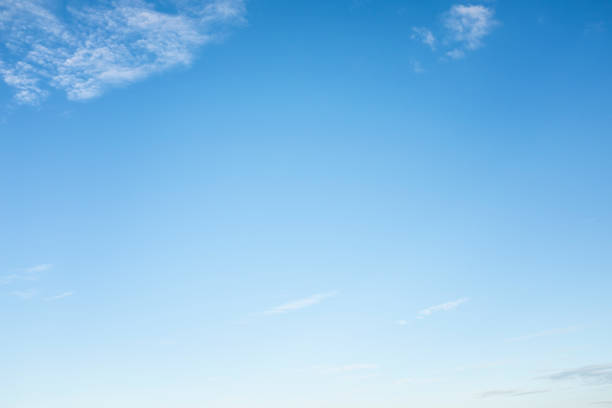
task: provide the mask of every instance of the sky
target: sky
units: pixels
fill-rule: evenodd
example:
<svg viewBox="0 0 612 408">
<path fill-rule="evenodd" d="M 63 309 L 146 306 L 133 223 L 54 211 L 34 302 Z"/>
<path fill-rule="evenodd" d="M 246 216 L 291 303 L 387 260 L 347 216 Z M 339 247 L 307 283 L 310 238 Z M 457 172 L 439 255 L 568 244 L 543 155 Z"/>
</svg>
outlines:
<svg viewBox="0 0 612 408">
<path fill-rule="evenodd" d="M 245 0 L 0 0 L 0 406 L 4 408 L 246 408 L 449 408 L 584 408 L 612 405 L 612 0 L 569 1 Z"/>
</svg>

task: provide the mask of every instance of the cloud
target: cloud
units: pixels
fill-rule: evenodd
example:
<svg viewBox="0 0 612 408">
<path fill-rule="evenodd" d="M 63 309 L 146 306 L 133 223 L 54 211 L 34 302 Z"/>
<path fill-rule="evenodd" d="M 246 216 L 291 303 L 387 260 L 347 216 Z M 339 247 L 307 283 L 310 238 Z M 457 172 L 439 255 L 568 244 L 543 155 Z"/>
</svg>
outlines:
<svg viewBox="0 0 612 408">
<path fill-rule="evenodd" d="M 570 326 L 572 327 L 554 329 L 542 331 L 526 335 L 507 339 L 507 341 L 514 342 L 524 341 L 529 340 L 536 338 L 556 335 L 570 333 L 576 331 L 578 328 L 575 326 Z"/>
<path fill-rule="evenodd" d="M 33 281 L 38 280 L 41 273 L 48 270 L 52 268 L 52 264 L 41 264 L 30 267 L 22 269 L 14 273 L 0 277 L 0 285 L 7 285 L 16 281 Z"/>
<path fill-rule="evenodd" d="M 74 295 L 74 292 L 65 292 L 54 296 L 51 296 L 44 299 L 48 301 L 53 301 L 61 299 Z"/>
<path fill-rule="evenodd" d="M 453 59 L 460 59 L 464 57 L 465 56 L 465 52 L 463 50 L 459 49 L 454 49 L 446 52 L 446 56 L 447 56 Z"/>
<path fill-rule="evenodd" d="M 334 291 L 329 293 L 317 294 L 313 295 L 309 297 L 293 301 L 273 308 L 265 312 L 267 314 L 280 314 L 287 313 L 292 311 L 301 309 L 317 304 L 328 298 L 335 296 L 338 292 Z"/>
<path fill-rule="evenodd" d="M 18 279 L 19 279 L 19 275 L 15 274 L 9 274 L 11 275 L 7 275 L 0 277 L 0 285 L 5 285 L 9 284 Z"/>
<path fill-rule="evenodd" d="M 444 24 L 450 34 L 453 41 L 460 43 L 465 49 L 474 50 L 481 47 L 485 36 L 487 36 L 498 23 L 494 18 L 494 10 L 481 5 L 455 5 L 451 7 L 444 20 Z"/>
<path fill-rule="evenodd" d="M 543 377 L 543 378 L 556 381 L 569 380 L 578 380 L 588 384 L 601 385 L 608 384 L 612 384 L 612 364 L 603 364 L 601 365 L 593 365 L 585 366 L 574 369 L 562 371 Z"/>
<path fill-rule="evenodd" d="M 591 405 L 604 406 L 612 406 L 612 401 L 595 401 L 597 402 L 592 402 Z"/>
<path fill-rule="evenodd" d="M 481 5 L 469 5 L 455 4 L 448 11 L 444 13 L 442 18 L 443 30 L 436 36 L 431 30 L 425 27 L 412 27 L 411 39 L 419 41 L 430 47 L 433 52 L 440 48 L 446 57 L 453 59 L 460 59 L 464 57 L 468 51 L 473 51 L 483 46 L 484 39 L 499 23 L 494 17 L 494 9 Z M 438 41 L 439 36 L 442 40 Z"/>
<path fill-rule="evenodd" d="M 158 10 L 147 0 L 97 1 L 95 6 L 68 7 L 55 13 L 46 7 L 48 3 L 41 0 L 0 0 L 0 34 L 4 47 L 0 48 L 0 76 L 6 84 L 14 88 L 16 102 L 23 104 L 39 104 L 53 88 L 64 91 L 70 100 L 85 100 L 101 95 L 107 88 L 131 83 L 178 66 L 188 66 L 193 60 L 198 48 L 219 38 L 225 25 L 243 21 L 245 12 L 244 0 L 168 0 L 176 11 L 171 13 Z"/>
<path fill-rule="evenodd" d="M 464 297 L 457 300 L 429 307 L 418 312 L 418 319 L 422 319 L 435 313 L 443 311 L 447 311 L 452 310 L 460 306 L 460 305 L 469 301 L 469 298 Z"/>
<path fill-rule="evenodd" d="M 419 61 L 412 61 L 410 64 L 412 68 L 413 72 L 417 73 L 418 74 L 426 72 L 422 65 Z"/>
<path fill-rule="evenodd" d="M 408 322 L 405 320 L 397 320 L 396 323 L 397 324 L 401 326 L 407 325 Z"/>
<path fill-rule="evenodd" d="M 28 300 L 34 298 L 38 293 L 39 292 L 35 289 L 27 289 L 29 290 L 18 291 L 14 291 L 13 290 L 12 295 L 16 296 L 24 300 Z"/>
<path fill-rule="evenodd" d="M 480 396 L 481 398 L 502 397 L 516 397 L 535 394 L 544 393 L 550 390 L 521 390 L 511 389 L 509 390 L 494 390 L 483 392 Z"/>
<path fill-rule="evenodd" d="M 52 264 L 42 264 L 34 266 L 27 268 L 26 267 L 23 271 L 27 274 L 33 274 L 46 271 L 52 268 Z"/>
<path fill-rule="evenodd" d="M 428 46 L 434 51 L 436 47 L 436 39 L 433 33 L 428 28 L 422 27 L 413 27 L 412 29 L 413 33 L 410 37 L 414 40 L 420 41 Z"/>
</svg>

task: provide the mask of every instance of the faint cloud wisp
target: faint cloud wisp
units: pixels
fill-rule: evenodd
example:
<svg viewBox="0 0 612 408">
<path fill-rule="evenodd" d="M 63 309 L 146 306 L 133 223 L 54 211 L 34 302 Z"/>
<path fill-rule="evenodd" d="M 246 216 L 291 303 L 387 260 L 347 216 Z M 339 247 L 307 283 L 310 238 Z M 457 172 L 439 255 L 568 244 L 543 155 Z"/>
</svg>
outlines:
<svg viewBox="0 0 612 408">
<path fill-rule="evenodd" d="M 544 377 L 543 378 L 556 381 L 565 380 L 578 380 L 590 385 L 605 385 L 612 384 L 612 364 L 602 364 L 598 365 L 591 365 L 558 372 Z"/>
<path fill-rule="evenodd" d="M 327 299 L 337 295 L 337 291 L 333 291 L 328 293 L 316 294 L 306 298 L 301 299 L 286 303 L 268 310 L 264 313 L 269 314 L 282 314 L 301 309 L 318 304 Z"/>
<path fill-rule="evenodd" d="M 452 310 L 469 301 L 469 298 L 465 297 L 456 300 L 433 306 L 429 307 L 418 312 L 417 319 L 423 319 L 435 313 L 440 312 L 448 311 Z"/>
</svg>

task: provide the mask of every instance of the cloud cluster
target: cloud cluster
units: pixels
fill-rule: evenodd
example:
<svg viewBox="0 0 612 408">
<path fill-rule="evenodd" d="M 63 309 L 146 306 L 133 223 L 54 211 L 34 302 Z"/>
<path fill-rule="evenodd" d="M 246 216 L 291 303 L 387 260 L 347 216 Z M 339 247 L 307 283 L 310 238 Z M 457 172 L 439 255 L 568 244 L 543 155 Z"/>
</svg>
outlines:
<svg viewBox="0 0 612 408">
<path fill-rule="evenodd" d="M 448 52 L 447 55 L 452 54 L 463 53 L 467 50 L 475 50 L 482 46 L 484 37 L 490 33 L 497 23 L 494 17 L 494 10 L 481 5 L 454 5 L 447 14 L 444 23 L 450 34 L 453 41 L 459 44 L 458 47 Z"/>
<path fill-rule="evenodd" d="M 70 6 L 58 11 L 51 10 L 48 2 L 41 0 L 0 0 L 0 38 L 4 46 L 0 48 L 0 76 L 6 84 L 14 88 L 16 101 L 23 104 L 37 104 L 49 94 L 50 88 L 64 91 L 70 100 L 84 100 L 99 96 L 109 87 L 130 83 L 177 66 L 189 65 L 199 47 L 216 39 L 227 24 L 243 21 L 245 11 L 244 0 L 168 0 L 170 11 L 162 11 L 146 0 L 121 0 L 97 2 L 93 5 Z"/>
<path fill-rule="evenodd" d="M 442 43 L 446 56 L 455 59 L 463 58 L 466 54 L 466 52 L 475 50 L 483 46 L 483 40 L 498 24 L 494 17 L 494 9 L 481 5 L 464 5 L 458 4 L 453 6 L 442 16 L 444 30 L 440 35 L 443 39 L 441 42 L 432 31 L 425 27 L 413 27 L 411 38 L 420 42 L 428 46 L 434 52 L 437 48 L 437 44 Z"/>
</svg>

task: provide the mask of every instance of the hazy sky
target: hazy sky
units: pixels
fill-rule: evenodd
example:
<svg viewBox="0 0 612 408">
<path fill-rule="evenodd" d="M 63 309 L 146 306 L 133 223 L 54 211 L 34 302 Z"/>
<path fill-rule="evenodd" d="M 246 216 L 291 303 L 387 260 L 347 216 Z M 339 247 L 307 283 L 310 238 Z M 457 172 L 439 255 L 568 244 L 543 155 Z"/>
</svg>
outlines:
<svg viewBox="0 0 612 408">
<path fill-rule="evenodd" d="M 104 1 L 50 0 L 0 0 L 0 407 L 5 408 L 407 408 L 582 408 L 612 406 L 612 1 L 546 1 L 254 0 L 126 0 Z"/>
</svg>

